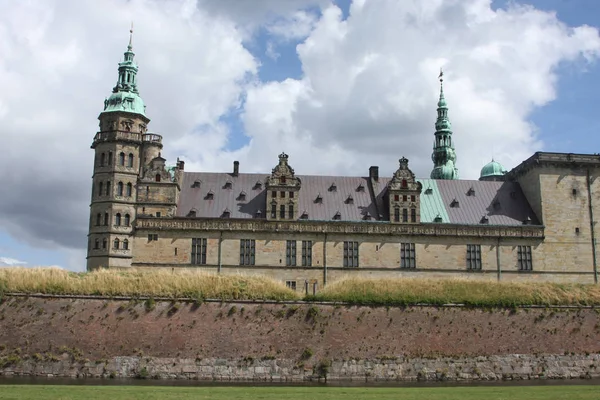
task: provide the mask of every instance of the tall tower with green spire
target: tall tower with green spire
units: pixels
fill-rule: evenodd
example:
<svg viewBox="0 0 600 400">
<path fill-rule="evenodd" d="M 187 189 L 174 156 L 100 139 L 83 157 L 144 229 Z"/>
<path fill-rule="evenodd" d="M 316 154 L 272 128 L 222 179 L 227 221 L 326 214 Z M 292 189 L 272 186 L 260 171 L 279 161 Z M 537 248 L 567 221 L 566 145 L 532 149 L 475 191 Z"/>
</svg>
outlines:
<svg viewBox="0 0 600 400">
<path fill-rule="evenodd" d="M 130 267 L 132 262 L 133 236 L 133 228 L 139 201 L 138 191 L 140 176 L 154 158 L 158 157 L 161 147 L 162 136 L 147 133 L 147 126 L 150 121 L 146 115 L 144 103 L 139 94 L 137 86 L 137 77 L 138 67 L 134 60 L 131 29 L 128 47 L 124 55 L 124 60 L 118 64 L 118 80 L 110 95 L 104 102 L 104 107 L 99 116 L 99 130 L 95 135 L 91 147 L 95 153 L 88 240 L 87 270 L 103 267 Z"/>
<path fill-rule="evenodd" d="M 439 80 L 440 78 L 440 97 L 438 102 L 437 115 L 437 119 L 435 125 L 435 139 L 433 148 L 432 159 L 434 166 L 430 176 L 433 179 L 438 179 L 451 180 L 460 178 L 456 165 L 456 154 L 452 137 L 452 128 L 448 116 L 448 108 L 446 100 L 444 96 L 443 87 L 443 71 L 440 71 Z"/>
</svg>

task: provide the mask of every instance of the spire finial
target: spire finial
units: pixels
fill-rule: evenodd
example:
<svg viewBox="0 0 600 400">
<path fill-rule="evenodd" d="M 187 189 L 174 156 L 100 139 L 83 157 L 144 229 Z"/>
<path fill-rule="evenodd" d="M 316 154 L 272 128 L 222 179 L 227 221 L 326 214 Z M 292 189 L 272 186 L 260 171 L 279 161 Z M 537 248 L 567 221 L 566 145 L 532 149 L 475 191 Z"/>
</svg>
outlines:
<svg viewBox="0 0 600 400">
<path fill-rule="evenodd" d="M 438 77 L 438 78 L 442 84 L 443 80 L 443 70 L 441 66 L 440 69 L 440 73 Z"/>
<path fill-rule="evenodd" d="M 132 43 L 133 27 L 133 21 L 131 22 L 130 35 L 128 47 L 128 51 L 131 51 L 132 49 Z"/>
</svg>

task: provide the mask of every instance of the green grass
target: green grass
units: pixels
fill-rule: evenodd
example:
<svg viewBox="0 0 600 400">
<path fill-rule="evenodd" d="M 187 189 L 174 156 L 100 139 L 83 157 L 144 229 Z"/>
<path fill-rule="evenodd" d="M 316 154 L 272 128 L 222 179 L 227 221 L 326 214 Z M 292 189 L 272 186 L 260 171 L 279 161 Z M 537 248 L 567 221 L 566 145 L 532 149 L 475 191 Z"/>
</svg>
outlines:
<svg viewBox="0 0 600 400">
<path fill-rule="evenodd" d="M 310 399 L 327 400 L 352 399 L 371 400 L 415 400 L 419 399 L 436 400 L 590 400 L 598 400 L 599 386 L 576 386 L 468 387 L 430 388 L 354 388 L 332 387 L 197 387 L 131 386 L 102 386 L 0 385 L 0 399 L 13 399 L 26 400 L 30 399 L 61 400 L 79 399 L 94 400 L 106 399 L 117 400 L 143 400 L 195 399 L 210 400 L 250 399 L 273 400 L 306 400 Z"/>
</svg>

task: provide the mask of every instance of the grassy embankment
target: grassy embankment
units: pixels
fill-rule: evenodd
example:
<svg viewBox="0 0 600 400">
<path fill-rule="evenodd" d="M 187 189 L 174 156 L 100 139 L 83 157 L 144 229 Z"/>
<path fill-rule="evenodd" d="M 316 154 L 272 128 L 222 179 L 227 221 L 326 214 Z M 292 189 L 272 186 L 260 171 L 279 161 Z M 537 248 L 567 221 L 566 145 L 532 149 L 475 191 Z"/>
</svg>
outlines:
<svg viewBox="0 0 600 400">
<path fill-rule="evenodd" d="M 303 399 L 338 400 L 346 399 L 383 400 L 414 400 L 418 399 L 439 400 L 500 400 L 504 399 L 519 400 L 590 400 L 598 398 L 598 388 L 594 386 L 564 386 L 478 387 L 412 388 L 302 387 L 176 387 L 128 386 L 41 386 L 34 385 L 26 386 L 0 385 L 0 399 L 17 399 L 24 400 L 35 399 L 58 400 L 81 399 L 96 400 L 109 398 L 115 400 L 125 399 L 136 400 L 202 399 L 207 400 L 252 399 L 277 400 L 281 399 L 298 400 Z"/>
<path fill-rule="evenodd" d="M 217 275 L 213 273 L 194 271 L 126 271 L 102 270 L 90 273 L 75 273 L 57 269 L 0 268 L 0 298 L 3 292 L 116 296 L 236 300 L 289 300 L 332 301 L 366 305 L 397 305 L 426 304 L 436 305 L 456 303 L 485 307 L 509 307 L 523 305 L 600 305 L 600 285 L 555 284 L 547 283 L 504 283 L 462 280 L 406 279 L 377 279 L 349 278 L 330 284 L 317 295 L 304 297 L 300 292 L 294 292 L 284 286 L 282 282 L 263 276 L 233 275 Z"/>
</svg>

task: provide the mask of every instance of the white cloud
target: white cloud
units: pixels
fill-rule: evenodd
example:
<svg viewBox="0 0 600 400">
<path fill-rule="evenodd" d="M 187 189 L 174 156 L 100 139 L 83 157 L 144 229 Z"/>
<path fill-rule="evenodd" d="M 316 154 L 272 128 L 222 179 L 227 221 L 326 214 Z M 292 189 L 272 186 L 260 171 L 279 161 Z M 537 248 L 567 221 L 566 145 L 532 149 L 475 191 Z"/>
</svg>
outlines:
<svg viewBox="0 0 600 400">
<path fill-rule="evenodd" d="M 230 170 L 233 159 L 240 159 L 242 171 L 270 171 L 282 150 L 290 154 L 290 162 L 298 174 L 365 174 L 370 165 L 380 165 L 384 174 L 394 170 L 401 155 L 408 157 L 418 176 L 427 176 L 431 168 L 430 158 L 438 90 L 437 73 L 442 64 L 446 71 L 446 89 L 462 177 L 476 178 L 480 168 L 493 154 L 509 168 L 542 147 L 528 118 L 533 109 L 554 100 L 558 65 L 568 62 L 578 65 L 596 60 L 600 51 L 598 30 L 588 27 L 568 28 L 552 14 L 517 5 L 507 10 L 491 11 L 489 0 L 402 0 L 354 1 L 349 18 L 343 21 L 341 11 L 328 0 L 253 1 L 221 0 L 105 0 L 97 1 L 59 0 L 32 0 L 25 2 L 0 2 L 0 127 L 5 151 L 0 160 L 4 187 L 12 187 L 0 197 L 0 224 L 18 239 L 41 246 L 66 249 L 69 268 L 84 264 L 93 154 L 90 148 L 103 102 L 116 81 L 116 69 L 126 45 L 130 20 L 135 20 L 134 49 L 140 67 L 139 84 L 151 121 L 150 130 L 164 135 L 164 154 L 172 163 L 177 156 L 185 157 L 187 170 Z M 255 75 L 260 62 L 244 46 L 258 27 L 264 27 L 275 42 L 287 39 L 302 41 L 297 48 L 302 66 L 303 78 L 261 83 Z M 249 145 L 234 151 L 227 150 L 230 129 L 221 118 L 233 110 L 241 112 Z M 320 13 L 307 7 L 323 7 Z"/>
<path fill-rule="evenodd" d="M 27 264 L 27 262 L 12 258 L 6 257 L 0 257 L 0 266 L 12 266 L 23 265 Z"/>
</svg>

